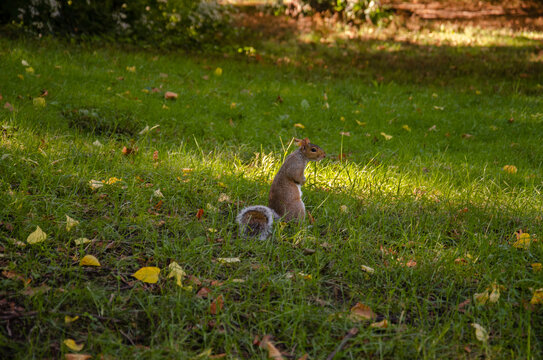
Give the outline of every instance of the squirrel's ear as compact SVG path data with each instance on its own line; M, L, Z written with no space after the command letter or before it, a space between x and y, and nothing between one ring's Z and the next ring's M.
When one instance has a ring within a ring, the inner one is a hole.
M304 140L299 139L295 138L293 140L298 146L302 146L304 141Z
M309 145L310 142L308 138L307 137L302 140L302 145L305 146Z

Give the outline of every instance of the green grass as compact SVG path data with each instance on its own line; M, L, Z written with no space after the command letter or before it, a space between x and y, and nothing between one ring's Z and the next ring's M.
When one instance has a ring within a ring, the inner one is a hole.
M511 246L519 229L538 239L542 232L543 184L541 138L543 131L543 66L537 39L507 34L473 34L472 39L491 39L484 43L437 45L433 41L448 32L408 34L412 43L376 37L364 41L335 39L331 48L314 33L310 42L273 43L256 37L246 42L263 56L257 61L253 54L221 56L116 49L112 46L66 45L46 38L38 42L0 38L1 150L0 159L0 266L31 281L28 285L15 278L0 277L0 350L16 358L57 358L70 351L62 343L68 337L86 345L82 352L97 358L193 358L207 349L230 358L266 358L268 353L253 343L255 336L272 335L277 348L297 358L308 352L310 359L326 359L352 326L360 329L335 359L386 358L539 358L543 352L542 305L528 306L534 289L543 288L543 272L534 272L530 264L543 262L543 248L539 240L526 250ZM242 206L266 203L269 186L293 138L307 136L331 156L307 167L304 200L316 223L277 227L271 239L263 242L238 239L234 218ZM383 331L348 320L349 309L360 301L391 324ZM184 290L165 277L173 260L203 283ZM495 283L505 287L497 304L477 305L472 298ZM130 276L144 265L162 268L158 284L144 284ZM38 225L49 235L43 243L19 246ZM490 334L487 344L479 342L470 323L480 323ZM86 253L98 257L100 268L79 267L79 261ZM225 308L216 316L209 313L210 302L222 294ZM92 191L88 181L114 178L123 180ZM81 222L70 232L65 231L66 214ZM45 108L32 104L44 89L48 91ZM195 296L203 285L211 289L208 299ZM164 90L179 94L177 101L163 100ZM239 257L240 263L222 264L216 258ZM48 285L49 291L28 295L28 290ZM519 171L513 175L502 170L505 165L515 165ZM75 238L91 238L90 244L75 245ZM26 60L35 71L28 74L20 61ZM276 67L276 59L287 56L290 62ZM362 271L361 264L375 268L373 275ZM81 317L66 325L64 315ZM140 130L156 125L160 127L142 135ZM467 299L473 300L460 311L456 308ZM13 105L15 112L3 108L6 101ZM124 147L139 151L124 156ZM198 209L205 209L200 222L196 216ZM343 151L348 161L337 161ZM403 266L414 259L416 267Z

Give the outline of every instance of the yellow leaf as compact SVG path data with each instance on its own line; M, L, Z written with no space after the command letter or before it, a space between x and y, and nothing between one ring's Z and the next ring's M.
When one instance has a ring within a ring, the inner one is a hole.
M231 263L235 263L240 262L240 258L238 257L234 258L217 258L217 261L223 264Z
M477 339L482 342L486 342L488 339L489 338L488 333L485 328L484 328L480 325L476 323L471 323L471 325L475 330L475 334Z
M476 293L474 294L474 298L477 304L483 305L487 303L489 299L489 294L488 290L483 291L485 292L480 293Z
M127 71L132 72L136 72L136 66L127 66L126 69Z
M79 238L75 240L74 241L76 245L80 245L84 244L89 243L92 241L87 238Z
M516 248L524 249L528 249L530 247L531 241L530 234L526 233L522 233L518 236L518 240L512 245Z
M513 174L517 173L518 170L516 166L512 165L505 165L503 168L504 171L508 173Z
M306 127L304 125L300 123L296 123L295 125L294 123L294 127L295 127L303 129Z
M490 303L495 303L499 300L500 296L500 286L496 284L493 284L492 287L492 291L490 294L488 299Z
M366 122L362 122L358 120L356 120L356 123L360 126L366 126L367 124Z
M64 319L65 323L70 323L75 321L79 319L79 316L75 316L73 317L66 315Z
M74 351L80 351L83 349L84 345L85 344L78 344L72 339L65 339L63 343L70 349Z
M156 267L144 267L140 269L135 273L131 275L139 280L140 280L147 283L154 283L158 282L159 277L160 269Z
M18 74L17 77L21 80L25 79L24 78L24 76L20 74Z
M385 319L383 319L383 320L379 322L375 322L370 325L370 327L377 328L385 329L388 328L388 321Z
M375 270L374 269L370 267L365 265L361 265L361 268L362 270L371 274L375 272Z
M540 263L532 263L531 265L533 272L538 272L542 270L542 264Z
M32 74L35 72L33 68L31 67L26 67L25 70L27 73Z
M340 135L350 137L350 132L342 132L344 131L340 132Z
M543 304L543 288L541 288L536 290L535 290L532 298L530 302L532 304Z
M343 213L347 213L348 211L348 207L345 205L341 205L340 207L340 211Z
M44 107L46 106L46 102L45 98L41 97L38 97L33 99L33 105L37 107Z
M181 287L182 287L182 285L181 281L186 275L186 274L179 264L175 262L171 262L168 267L170 271L168 277L166 278L169 278L174 277L176 280L176 284Z
M371 309L370 307L361 303L357 303L356 305L351 308L351 311L349 317L352 321L370 320L374 320L377 316Z
M47 234L41 230L41 229L38 225L36 229L36 230L28 236L27 241L27 243L32 244L38 243L43 241L46 240L47 236Z
M111 185L121 181L123 180L115 177L110 177L107 181L103 182L107 185Z
M411 128L406 124L402 126L403 129L409 132L411 132Z
M381 135L387 140L389 140L393 138L394 137L383 132L381 132L380 135Z
M215 76L221 76L223 72L222 68L218 67L217 67L214 72Z
M86 255L81 259L80 264L80 266L101 266L97 258L92 255Z
M66 216L66 231L70 232L72 228L73 228L79 224L79 221L76 220L72 218L67 215Z

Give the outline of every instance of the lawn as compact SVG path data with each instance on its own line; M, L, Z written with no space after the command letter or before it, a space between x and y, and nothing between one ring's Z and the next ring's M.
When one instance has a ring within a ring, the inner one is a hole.
M260 359L268 358L268 350L258 345L266 334L286 358L326 359L337 348L335 359L391 358L541 358L543 351L543 310L537 290L543 288L542 199L543 69L542 34L444 28L389 33L364 27L358 34L343 36L351 30L294 32L284 39L270 40L257 32L241 39L240 51L186 54L91 43L71 44L46 38L40 40L0 37L0 204L0 351L12 358L58 358L75 351L64 343L68 338L85 347L79 352L100 359L137 358ZM315 222L298 225L278 223L269 241L239 239L234 218L243 205L266 204L269 186L285 155L294 149L292 137L307 137L327 151L327 159L307 167L303 199ZM148 283L131 276L142 267L160 267L158 283ZM358 303L372 309L369 321L352 314ZM48 237L31 245L27 238L39 227ZM101 266L80 266L84 255L94 255ZM186 273L178 278L168 277L173 261ZM167 91L177 93L177 99L164 99ZM474 323L484 328L477 335Z

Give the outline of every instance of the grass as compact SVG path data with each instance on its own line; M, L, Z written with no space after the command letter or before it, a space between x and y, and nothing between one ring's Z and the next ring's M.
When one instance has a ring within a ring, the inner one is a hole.
M404 40L369 31L350 41L316 32L300 36L297 41L270 42L257 34L247 40L246 53L227 56L167 53L82 44L70 46L51 39L31 40L0 38L0 94L15 110L0 109L2 128L0 167L0 231L2 276L0 280L0 350L14 358L57 358L71 351L62 342L69 338L85 344L82 352L97 358L209 358L205 351L230 358L267 358L267 352L256 345L254 339L270 333L277 348L297 359L307 352L312 359L325 359L352 327L360 329L335 358L539 358L542 353L542 305L529 305L535 289L543 288L543 272L536 272L530 264L543 262L543 248L539 240L526 249L514 248L515 232L521 230L537 240L542 232L542 154L540 135L543 131L542 64L538 34L466 33L455 44L437 44L435 39L451 37L450 29L404 33ZM291 138L307 136L331 155L324 161L307 167L304 200L315 219L315 224L277 225L272 239L263 242L238 239L234 218L242 206L266 203L270 182L288 151ZM349 310L360 301L391 324L384 330L348 319ZM158 284L146 284L130 276L144 265L162 268ZM480 306L472 298L494 284L503 285L499 302ZM182 288L166 277L172 260L199 281L184 279ZM45 242L23 246L37 225L49 235ZM471 322L480 324L490 333L488 342L477 341ZM95 255L103 266L95 268L78 266L85 254ZM210 314L210 302L222 295L225 307L216 315ZM93 191L88 181L120 179ZM67 215L81 222L69 232L65 229ZM177 92L178 100L164 101L164 91ZM240 263L223 264L217 258L239 257ZM45 107L34 101L46 89ZM92 242L76 246L75 238L89 238ZM516 174L503 171L505 165L517 166ZM76 322L65 323L64 316L80 316ZM197 296L202 287L210 289L207 297ZM25 59L35 72L27 72L21 61ZM372 267L375 273L364 272L360 265ZM159 128L140 133L146 126Z

